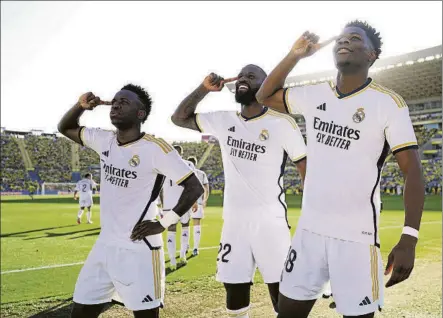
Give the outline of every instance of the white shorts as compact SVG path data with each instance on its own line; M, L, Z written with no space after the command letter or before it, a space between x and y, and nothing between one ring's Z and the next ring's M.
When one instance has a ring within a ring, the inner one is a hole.
M104 244L100 242L96 242L89 255L79 275L75 288L73 300L77 303L86 305L91 304L98 304L110 302L114 297L116 292L118 295L117 300L123 303L130 310L134 311L152 309L162 306L164 294L165 278L164 259L163 250L161 247L151 250L148 246L140 245L132 249L128 249Z
M198 208L196 212L192 212L191 210L191 215L192 219L203 219L204 217L204 210L202 205L198 204Z
M79 200L79 204L81 208L86 207L91 207L93 204L93 200L91 198L87 198L85 199L81 199Z
M182 216L181 216L179 220L181 224L185 224L189 223L190 219L190 213L192 213L193 212L189 211L187 212ZM164 216L169 212L172 210L163 210L162 213L163 217ZM177 223L179 222L175 223L175 224L179 224Z
M247 283L252 282L257 266L266 284L279 282L281 273L290 243L290 232L285 218L275 219L269 219L256 221L252 220L248 222L242 221L225 221L223 226L221 240L217 260L217 270L216 279L221 282L234 284L239 283Z
M287 258L282 273L280 291L284 296L296 300L310 300L319 298L322 294L324 288L330 279L332 293L336 306L337 312L346 316L357 316L375 312L383 306L383 270L381 256L379 248L372 245L342 240L324 236L304 230L297 230L293 240L291 248L287 254Z

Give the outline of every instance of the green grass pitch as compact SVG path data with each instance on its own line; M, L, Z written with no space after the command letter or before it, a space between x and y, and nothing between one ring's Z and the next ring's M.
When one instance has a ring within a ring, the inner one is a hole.
M71 265L85 260L100 230L99 223L99 204L93 207L93 224L76 225L76 216L78 209L78 202L69 197L51 197L37 198L33 201L28 197L3 197L1 204L1 298L2 309L1 317L26 317L28 312L39 312L31 310L33 305L39 304L40 308L44 308L45 299L69 298L72 294L81 265ZM190 259L187 265L167 275L166 306L170 305L169 311L165 308L166 317L174 317L174 309L183 293L190 295L196 290L203 295L206 293L210 299L212 289L223 296L223 291L218 283L214 282L215 262L222 225L221 212L221 198L215 195L210 198L209 205L206 209L202 229L201 251L199 256ZM429 262L440 262L441 271L442 217L442 202L440 196L427 196L417 252L417 259ZM380 230L383 260L387 260L387 255L400 236L404 217L402 197L383 197L384 210L381 216L381 226ZM300 197L290 196L286 199L289 205L288 218L294 232L300 211ZM218 306L213 308L212 317L223 316L223 299L218 299ZM58 267L17 272L10 271L44 267L44 266L67 265ZM256 274L256 282L259 286L262 281L260 276ZM180 245L180 237L177 235L177 250ZM206 309L200 307L199 315ZM441 286L439 301L441 306ZM196 317L198 309L194 309Z

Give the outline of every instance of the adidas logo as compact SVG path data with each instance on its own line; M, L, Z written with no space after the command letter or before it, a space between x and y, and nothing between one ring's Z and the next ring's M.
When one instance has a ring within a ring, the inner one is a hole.
M363 299L363 300L359 305L359 306L363 306L371 304L371 302L367 296Z
M228 129L228 131L235 132L235 126L232 126L232 127Z
M148 295L146 296L145 297L142 301L142 303L150 302L154 300Z
M170 239L168 239L168 243L172 243L172 240Z
M106 156L107 158L109 155L109 151L105 151L101 153L103 154L102 155Z
M181 236L186 237L187 237L187 234L185 233Z
M326 111L326 103L321 104L320 106L316 107L318 110Z

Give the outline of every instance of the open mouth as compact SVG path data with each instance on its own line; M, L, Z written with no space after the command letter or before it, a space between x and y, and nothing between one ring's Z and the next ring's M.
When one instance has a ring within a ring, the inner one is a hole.
M337 54L348 54L352 52L350 49L346 48L342 47L344 48L340 48L337 50Z
M250 89L248 85L244 84L240 84L239 86L238 84L237 91L241 92L245 92L249 90Z

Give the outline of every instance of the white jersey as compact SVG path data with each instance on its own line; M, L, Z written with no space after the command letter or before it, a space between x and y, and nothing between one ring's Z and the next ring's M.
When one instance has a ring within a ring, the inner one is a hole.
M163 211L167 211L171 210L176 206L183 191L183 187L180 186L170 179L166 179L164 184L163 187L163 203L162 207ZM185 164L189 166L188 167L194 171L195 167L193 163L189 161L185 160L182 159Z
M283 177L285 165L287 158L296 162L306 157L306 147L301 132L292 117L276 112L265 107L260 115L247 119L239 113L231 111L225 111L197 114L196 122L201 132L213 135L218 139L221 148L225 179L223 216L225 220L232 218L249 220L273 218L285 218L287 209L283 185Z
M137 141L125 144L119 144L115 132L98 129L82 128L80 134L82 143L99 153L101 164L101 198L100 207L101 231L98 240L115 245L119 244L126 248L130 248L136 244L129 239L135 225L142 220L154 220L157 213L157 208L153 203L158 196L166 176L174 182L180 184L194 172L182 161L176 150L163 140L144 133ZM161 244L161 235L149 237L139 244L154 246Z
M79 194L79 200L81 201L88 200L92 200L93 189L95 189L97 185L96 184L92 179L85 178L77 182L75 189Z
M411 148L418 148L407 105L398 94L373 82L370 78L365 85L350 94L344 95L337 91L333 83L323 83L315 85L289 88L284 91L285 105L289 113L302 114L306 122L308 159L302 206L302 213L297 227L323 235L346 240L379 245L378 228L381 203L379 186L381 170L389 149L394 153Z
M208 184L209 182L206 173L203 171L195 168L194 173L200 182L203 186ZM201 195L197 202L197 203L201 205L203 202L203 196L205 195Z

